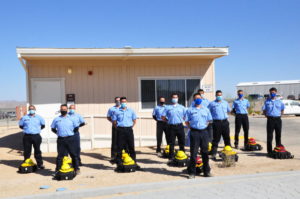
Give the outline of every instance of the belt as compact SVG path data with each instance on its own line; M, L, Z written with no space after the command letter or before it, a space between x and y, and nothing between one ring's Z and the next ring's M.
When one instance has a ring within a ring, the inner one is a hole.
M199 130L201 129L190 128L190 130L194 131L203 132L207 131L207 128L203 129Z
M133 126L129 127L116 127L118 128L127 129L131 129L132 127Z
M41 135L39 134L30 134L24 133L25 136L32 136Z
M215 120L215 119L212 121L220 122L227 121L227 119L219 120Z
M159 121L158 119L157 123L167 123L164 121Z
M282 117L280 116L267 116L267 118L273 119L277 119Z
M245 114L238 113L235 115L240 115L244 116L245 115L245 116L249 114Z
M175 127L179 126L182 126L184 124L180 123L178 124L169 124L169 126L177 126Z
M59 139L69 138L75 136L73 135L69 136L67 136L61 137L63 136L58 136Z

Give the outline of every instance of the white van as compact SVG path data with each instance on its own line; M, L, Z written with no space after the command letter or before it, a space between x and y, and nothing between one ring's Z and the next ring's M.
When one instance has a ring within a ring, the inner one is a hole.
M299 101L291 100L282 100L282 101L285 105L284 115L293 115L300 116L300 103Z

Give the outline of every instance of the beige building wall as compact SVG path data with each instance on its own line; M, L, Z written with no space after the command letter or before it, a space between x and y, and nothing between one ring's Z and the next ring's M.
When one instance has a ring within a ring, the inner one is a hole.
M61 59L37 59L27 60L29 91L29 102L31 102L30 78L65 78L65 94L72 93L76 95L77 112L86 117L88 125L81 129L82 138L90 139L93 126L95 130L95 137L107 137L108 141L111 133L111 124L104 118L109 108L114 105L114 96L126 96L128 100L128 106L136 111L137 115L145 118L139 120L135 129L135 137L143 136L143 137L155 138L155 123L151 118L151 112L140 110L139 97L139 78L144 77L187 77L192 76L201 78L201 85L205 84L214 86L214 59L184 58L146 58L141 58L124 60L120 58L116 59L98 59L94 58L88 59L75 58L69 59L59 58ZM96 145L100 145L97 147L110 146L105 142L99 141ZM212 93L206 93L207 98L212 99L214 94ZM68 75L68 69L72 69L72 73ZM103 116L91 119L90 116ZM88 71L92 71L93 75L88 75Z

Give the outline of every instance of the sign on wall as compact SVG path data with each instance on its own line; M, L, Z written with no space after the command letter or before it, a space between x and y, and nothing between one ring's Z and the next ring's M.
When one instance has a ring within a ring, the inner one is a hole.
M203 88L204 92L213 92L213 85L211 84L205 84L207 85L202 85L202 90Z

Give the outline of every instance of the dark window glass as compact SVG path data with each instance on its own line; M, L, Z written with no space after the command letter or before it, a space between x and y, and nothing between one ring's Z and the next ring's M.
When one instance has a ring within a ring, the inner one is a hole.
M188 108L193 100L193 94L198 92L197 91L200 89L200 79L187 79L186 82L187 86L186 84L187 102L187 103Z
M176 92L179 96L179 104L181 104L184 106L190 106L191 103L193 99L193 94L197 92L200 87L200 79L177 79L175 80L141 80L141 93L142 109L150 109L154 108L159 97L165 97L166 99L166 103L169 104L171 103L171 94ZM157 99L154 98L157 97ZM156 95L155 93L156 90Z
M161 96L166 98L166 103L169 104L171 103L171 94L173 93L177 93L179 96L179 104L181 104L185 106L185 80L156 80L156 84L157 96L160 97L162 97Z
M141 93L142 109L153 108L155 105L155 80L141 80Z

